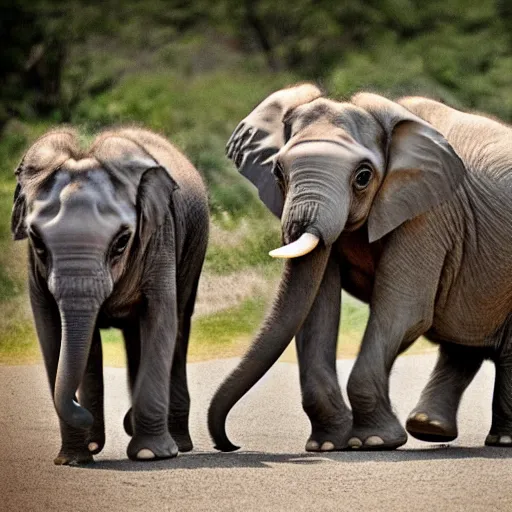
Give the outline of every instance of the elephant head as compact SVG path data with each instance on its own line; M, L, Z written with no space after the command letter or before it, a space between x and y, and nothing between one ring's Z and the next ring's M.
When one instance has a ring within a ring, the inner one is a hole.
M93 423L92 415L75 401L75 394L84 374L93 333L101 309L120 280L136 280L137 276L127 272L143 256L145 246L152 232L162 223L176 184L167 171L163 168L135 142L126 137L107 133L101 135L86 153L79 148L76 134L70 130L56 130L40 138L27 152L16 171L17 180L12 217L12 232L15 240L29 239L30 279L37 292L53 298L61 319L61 345L53 399L61 420L76 428L87 428Z
M225 433L225 419L230 409L274 363L300 328L314 301L332 247L343 232L366 229L370 243L383 239L402 224L449 199L466 174L463 163L444 137L430 125L398 104L375 94L362 93L343 103L324 98L318 88L308 83L273 93L240 123L228 143L227 153L242 173L255 184L263 201L281 220L284 246L271 252L272 256L287 259L276 298L263 326L242 362L221 386L213 399L209 413L209 429L218 449L235 450Z

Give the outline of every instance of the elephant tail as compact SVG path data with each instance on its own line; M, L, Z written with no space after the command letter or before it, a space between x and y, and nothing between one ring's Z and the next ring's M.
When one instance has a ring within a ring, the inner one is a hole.
M285 267L274 302L251 346L239 364L218 388L211 402L208 413L208 427L216 449L228 452L240 448L232 444L227 435L225 426L227 417L232 408L265 374L279 358L303 324L314 302L325 271L331 248L321 245L310 253L299 258L286 260Z

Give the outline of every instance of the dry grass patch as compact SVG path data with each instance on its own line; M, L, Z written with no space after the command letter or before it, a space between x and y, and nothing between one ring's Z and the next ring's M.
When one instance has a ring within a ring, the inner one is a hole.
M232 308L240 304L244 301L252 297L272 297L275 292L278 281L278 276L273 272L268 271L268 269L249 268L242 271L235 272L225 275L209 274L205 274L201 277L195 309L195 318L207 315L211 315L217 312Z

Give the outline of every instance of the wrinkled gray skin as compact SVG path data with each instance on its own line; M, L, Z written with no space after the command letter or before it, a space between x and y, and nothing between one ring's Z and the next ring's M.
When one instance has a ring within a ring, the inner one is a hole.
M37 331L60 424L62 445L55 464L89 463L105 444L103 400L102 354L99 328L114 327L122 330L126 345L132 406L125 419L125 428L132 437L127 452L131 459L173 458L178 452L193 449L188 429L189 399L186 375L186 352L199 275L202 267L208 236L208 213L205 189L197 172L184 156L160 136L144 130L126 128L100 134L86 152L79 149L76 135L72 130L60 129L45 134L28 150L16 172L18 179L12 217L12 231L15 239L29 238L29 291Z
M306 231L321 237L318 247L305 256L287 260L276 299L247 355L214 395L209 412L209 429L218 449L235 450L225 433L225 420L231 408L273 364L296 334L303 407L313 426L305 450L366 449L393 449L405 443L408 436L393 412L389 398L389 375L396 357L422 335L440 344L439 358L429 382L407 422L408 432L426 441L450 441L457 436L456 415L461 396L486 357L496 364L496 382L492 407L492 424L486 445L512 446L512 346L510 342L512 291L512 130L503 124L478 116L463 113L425 98L405 98L396 103L374 94L360 93L344 104L324 99L317 88L306 84L274 93L241 122L228 143L228 154L243 174L258 186L261 199L281 218L284 243L290 243ZM359 354L347 386L354 421L340 394L335 365L341 288L370 304L370 315Z

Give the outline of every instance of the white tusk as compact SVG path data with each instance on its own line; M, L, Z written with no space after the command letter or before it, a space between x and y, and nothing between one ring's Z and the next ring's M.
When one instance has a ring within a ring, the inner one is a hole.
M289 244L269 252L269 256L276 258L294 258L302 256L312 251L318 244L320 239L317 236L310 233L303 233L299 239Z

